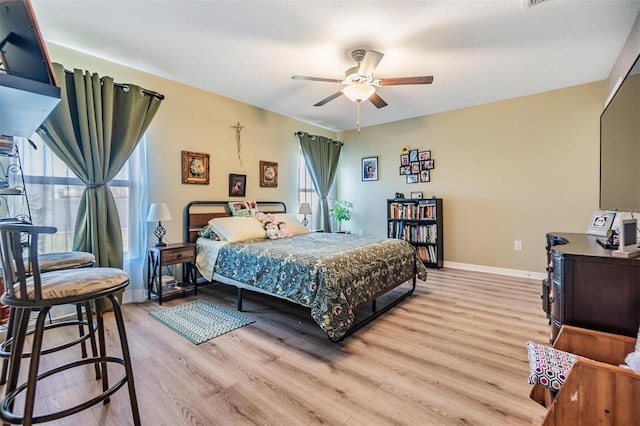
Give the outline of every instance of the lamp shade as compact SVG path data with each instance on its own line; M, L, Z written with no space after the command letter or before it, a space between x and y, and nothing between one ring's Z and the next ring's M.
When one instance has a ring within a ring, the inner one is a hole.
M152 203L150 207L149 212L147 218L147 222L166 221L172 219L167 206L165 203Z
M311 208L309 203L301 203L300 206L298 214L310 214L312 213Z
M373 86L365 84L358 83L356 84L348 85L342 90L343 94L351 100L355 102L359 102L367 100L375 92L375 88Z

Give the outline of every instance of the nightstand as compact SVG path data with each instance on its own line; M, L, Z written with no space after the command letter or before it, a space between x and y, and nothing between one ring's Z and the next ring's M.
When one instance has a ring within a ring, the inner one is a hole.
M178 296L182 297L191 292L197 295L197 277L195 265L196 253L196 245L192 243L177 243L164 246L152 246L147 248L147 277L148 299L151 299L152 294L157 295L160 306L164 298L172 296ZM165 266L183 264L183 279L182 281L175 277L176 281L175 286L167 285L162 283L162 271Z

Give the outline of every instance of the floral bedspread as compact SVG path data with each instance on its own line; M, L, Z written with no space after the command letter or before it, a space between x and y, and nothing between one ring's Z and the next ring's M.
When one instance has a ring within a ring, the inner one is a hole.
M412 279L415 274L424 281L427 272L412 246L405 241L393 239L382 239L344 234L326 233L309 233L290 238L225 244L218 248L218 257L215 263L214 272L245 284L253 286L311 308L312 317L332 340L338 340L347 332L354 320L354 310L357 306L370 300L398 284Z

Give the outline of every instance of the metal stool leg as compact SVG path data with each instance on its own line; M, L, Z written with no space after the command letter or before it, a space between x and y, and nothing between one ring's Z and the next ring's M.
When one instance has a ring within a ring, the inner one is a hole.
M25 399L25 406L23 420L23 425L30 426L33 424L33 418L36 390L38 379L38 374L40 359L40 355L42 347L42 343L45 327L45 321L50 310L50 307L42 307L37 318L35 328L33 335L33 339L30 362Z
M10 344L13 334L13 330L15 319L15 308L10 308L10 313L6 333L5 338L4 351L8 352L9 356L11 352L9 350ZM0 385L6 384L7 376L9 361L9 357L5 357L3 357L2 364L2 370L0 374Z
M124 361L125 371L127 378L128 389L129 393L134 425L139 426L141 423L134 382L133 371L124 322L119 303L115 295L111 294L108 297L111 301L120 339L122 355Z
M85 310L90 336L90 341L92 350L92 354L94 358L98 356L98 350L96 340L96 329L94 326L92 313L91 304L88 300L85 304ZM100 369L100 365L97 361L94 365L95 369L95 374L96 380L100 380L102 376Z
M14 312L14 320L12 348L9 362L8 375L5 390L5 397L13 392L17 387L18 380L23 349L27 332L31 309L29 308L13 308ZM13 400L9 401L3 398L0 410L1 414L13 412Z

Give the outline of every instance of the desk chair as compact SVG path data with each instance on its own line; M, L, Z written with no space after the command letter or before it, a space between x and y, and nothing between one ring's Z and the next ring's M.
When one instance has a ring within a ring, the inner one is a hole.
M0 249L6 289L0 301L15 310L13 337L5 395L0 402L0 418L7 423L28 425L55 420L74 414L100 403L107 404L111 396L127 383L134 425L139 425L140 421L131 362L122 313L115 294L130 283L127 274L120 269L103 267L41 272L37 250L39 234L54 234L57 228L35 226L28 224L0 223ZM91 303L99 299L105 299L111 302L118 332L122 357L107 356L102 311L97 310L99 356L80 359L40 373L39 366L46 317L52 307L61 305ZM99 364L102 381L102 393L76 405L56 412L34 416L34 406L38 380L89 364ZM21 362L30 315L33 309L38 309L26 382L18 384ZM107 363L115 363L124 366L124 374L113 386L109 386ZM14 412L15 397L25 391L22 414ZM27 240L28 258L23 257L23 243ZM26 269L24 264L31 265L31 270Z

